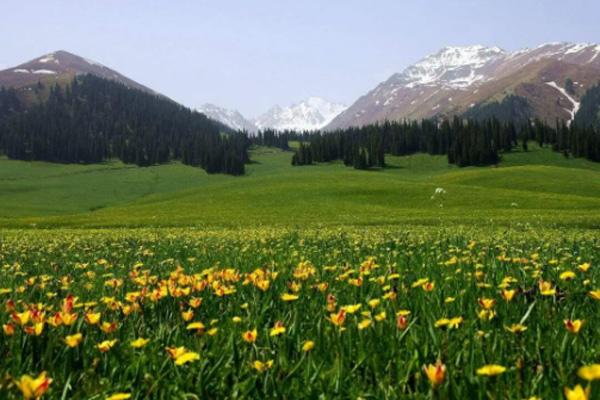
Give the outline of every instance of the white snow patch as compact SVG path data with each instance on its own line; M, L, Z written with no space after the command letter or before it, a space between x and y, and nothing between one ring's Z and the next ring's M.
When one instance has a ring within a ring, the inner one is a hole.
M565 55L578 53L587 48L591 46L589 43L576 43L578 44L574 44L564 53Z
M51 63L59 64L59 61L53 56L55 56L54 53L51 53L39 59L38 62L43 63L48 63L53 62Z
M573 108L571 110L565 109L565 110L569 112L572 118L568 121L569 125L570 125L575 118L575 116L579 110L581 105L579 101L578 103L572 96L568 94L566 90L557 85L556 82L552 81L553 82L546 82L546 85L550 86L554 88L560 92L564 96L573 104Z
M30 71L26 69L14 69L13 72L18 73L30 73Z
M32 70L33 75L34 74L38 74L49 75L57 74L57 72L52 70L42 69L38 70Z

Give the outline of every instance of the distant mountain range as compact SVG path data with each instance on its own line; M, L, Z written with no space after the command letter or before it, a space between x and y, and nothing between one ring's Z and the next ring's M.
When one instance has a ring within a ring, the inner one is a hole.
M394 75L360 98L346 110L336 117L326 128L330 130L352 126L360 126L386 120L419 119L440 116L488 114L492 111L504 109L507 115L531 118L535 117L551 122L557 118L571 121L579 107L580 100L587 90L600 81L600 44L548 43L532 49L507 52L497 47L472 46L462 47L447 47Z
M504 119L523 120L537 117L550 123L557 119L572 121L581 106L581 100L588 90L600 81L600 44L547 43L532 49L507 52L497 47L472 46L460 47L447 47L394 75L360 98L349 107L316 97L312 97L293 105L285 107L276 106L254 119L247 118L238 112L207 104L197 109L220 124L222 130L245 130L252 133L260 129L293 130L331 130L392 120L461 116L478 117L498 116ZM0 87L18 88L25 99L37 83L68 83L77 75L88 74L119 82L129 87L158 95L155 91L97 62L63 51L56 51L0 72Z
M210 104L206 104L198 108L199 111L216 120L237 130L245 130L252 133L259 130L270 129L274 129L280 131L288 130L303 131L312 131L321 129L328 125L333 119L347 108L347 106L331 102L319 97L312 97L293 105L285 107L275 106L255 119L247 119L242 114L235 110L230 110Z

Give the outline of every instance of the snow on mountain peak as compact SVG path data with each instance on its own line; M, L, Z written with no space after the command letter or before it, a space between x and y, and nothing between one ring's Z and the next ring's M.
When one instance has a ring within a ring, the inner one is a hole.
M421 85L438 84L455 88L467 87L478 81L485 79L485 75L480 70L503 57L508 53L497 47L487 47L479 45L474 46L452 47L446 47L437 53L429 56L408 68L402 73L398 75L398 78L403 85L407 87L413 87Z
M258 117L254 122L259 129L294 130L304 131L305 130L318 130L329 124L333 119L347 108L345 105L333 103L319 97L311 97L301 102L288 107L282 107L278 106L274 107L264 114Z
M199 107L197 110L210 118L220 122L235 130L246 131L252 133L256 132L256 127L253 123L249 121L240 113L236 110L230 110L208 103Z

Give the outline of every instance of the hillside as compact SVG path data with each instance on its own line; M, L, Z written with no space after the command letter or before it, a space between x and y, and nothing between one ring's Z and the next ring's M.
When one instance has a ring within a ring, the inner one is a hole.
M105 79L116 81L128 87L136 89L153 94L158 94L151 89L95 61L71 53L61 50L41 56L12 68L0 71L0 87L28 90L27 88L35 85L39 82L48 84L68 82L72 80L74 76L90 74Z
M567 159L547 148L541 149L532 145L528 153L516 152L505 155L500 167L460 168L449 166L445 157L419 154L405 157L388 157L389 168L377 171L352 170L336 163L297 168L290 166L290 153L266 148L255 149L250 156L255 162L247 166L247 175L241 178L209 175L200 170L175 163L162 166L143 168L112 162L92 166L66 165L0 160L0 202L5 206L0 209L1 226L70 226L74 227L147 226L252 227L265 225L291 227L342 226L346 225L441 224L531 225L600 227L600 165L579 159ZM430 199L439 186L447 192L442 199Z

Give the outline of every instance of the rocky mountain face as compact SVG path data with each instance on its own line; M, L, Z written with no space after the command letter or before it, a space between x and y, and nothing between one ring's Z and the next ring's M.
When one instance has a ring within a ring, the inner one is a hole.
M360 126L386 120L417 119L441 116L463 115L471 110L502 101L509 97L518 97L526 101L529 116L551 121L557 118L569 121L573 119L582 97L588 89L600 81L600 45L592 44L550 43L531 49L525 49L510 53L496 47L473 46L461 47L447 47L394 75L358 100L333 120L326 128L330 130L352 126Z

